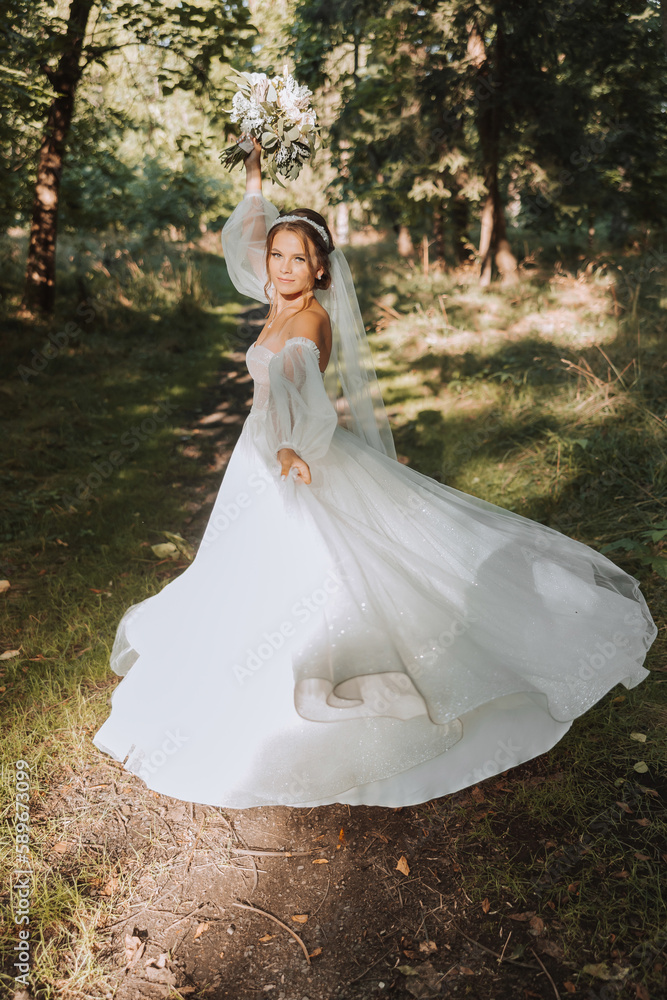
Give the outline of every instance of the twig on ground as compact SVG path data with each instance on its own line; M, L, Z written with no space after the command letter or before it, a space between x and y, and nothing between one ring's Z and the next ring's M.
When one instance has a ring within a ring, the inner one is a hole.
M307 963L311 965L310 957L307 949L301 938L288 926L283 922L271 914L255 906L236 902L231 905L236 907L246 909L264 916L272 920L284 929L298 942L304 953Z
M348 982L348 987L355 983L362 978L373 968L381 961L385 958L391 953L392 949L389 949L373 963L369 966L359 975L353 979Z
M331 881L331 875L328 871L328 882L326 890L324 895L320 903L312 915L313 917L319 911L326 899L328 895L330 887Z
M188 873L200 836L204 824L206 819L206 815L204 814L200 822L199 826L189 857L185 870L185 876Z
M235 848L229 848L230 852L236 854L263 856L267 856L290 857L304 855L313 853L313 850L293 851L281 851L259 850L254 850Z
M536 966L527 963L523 963L510 958L506 959L502 959L500 954L485 946L478 941L472 938L462 931L452 919L451 924L457 932L468 941L478 947L482 950L492 955L497 959L521 967L536 971ZM447 915L451 918L451 913Z
M560 1000L560 995L554 982L554 981L544 965L542 961L533 948L531 947L530 949L533 954L541 967L543 971L550 983L553 989L556 1000Z

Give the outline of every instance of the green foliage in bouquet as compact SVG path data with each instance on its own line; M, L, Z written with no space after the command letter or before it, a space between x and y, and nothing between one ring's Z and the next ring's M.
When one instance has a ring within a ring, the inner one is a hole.
M291 180L297 179L304 163L314 155L319 128L316 122L316 114L310 102L313 93L306 87L299 85L285 68L283 75L270 78L263 73L249 73L234 71L234 81L238 87L230 111L231 122L240 124L243 134L256 138L264 151L267 172L273 181L284 187L277 174ZM244 161L252 147L241 142L226 148L220 155L221 162L230 169Z

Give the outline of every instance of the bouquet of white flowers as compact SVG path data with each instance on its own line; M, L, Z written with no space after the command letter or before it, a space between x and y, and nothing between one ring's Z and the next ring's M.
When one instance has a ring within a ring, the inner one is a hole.
M290 180L297 178L303 165L315 151L315 140L319 130L316 120L316 114L310 102L313 93L305 86L299 86L285 66L283 75L270 78L264 73L241 73L234 71L239 89L234 96L230 113L231 122L240 124L242 131L258 140L267 155L266 164L271 178L283 186L277 176L278 172ZM252 144L236 143L220 153L220 160L230 169L243 161L252 148Z

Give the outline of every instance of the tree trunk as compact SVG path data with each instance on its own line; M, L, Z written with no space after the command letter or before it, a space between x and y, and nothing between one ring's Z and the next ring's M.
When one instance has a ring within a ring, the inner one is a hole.
M463 197L454 197L451 203L451 220L453 235L454 251L458 264L468 264L473 258L469 244L469 202Z
M436 266L440 269L444 270L446 266L444 226L444 215L441 203L435 203L433 210L433 236L435 259Z
M494 89L502 86L504 39L499 10L496 6L495 80L491 80L491 66L482 34L473 20L468 26L468 55L476 70L477 85L474 92L488 95L479 101L477 113L477 124L484 166L484 174L487 196L482 207L479 255L480 259L480 285L487 286L491 281L494 261L504 283L510 283L518 277L517 263L507 238L505 214L499 190L498 177L500 154L501 111L500 102L494 99Z
M398 228L397 247L398 252L401 257L406 258L414 257L414 246L409 229L405 224L400 224Z
M55 300L55 268L58 204L65 145L72 118L76 88L82 73L80 62L87 22L94 0L71 0L68 22L57 67L54 71L47 66L41 67L57 95L50 106L39 155L22 307L28 311L39 310L48 313L52 312Z
M349 243L349 210L347 202L340 202L336 209L336 221L335 228L337 244L345 245Z

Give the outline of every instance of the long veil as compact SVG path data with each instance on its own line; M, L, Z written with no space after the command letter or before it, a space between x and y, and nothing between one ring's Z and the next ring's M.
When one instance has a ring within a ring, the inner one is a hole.
M370 446L395 460L397 456L391 429L378 383L373 359L367 338L349 265L342 251L335 249L330 254L332 283L329 289L315 291L316 298L328 312L332 327L332 352L324 377L325 388L339 415L339 422Z

